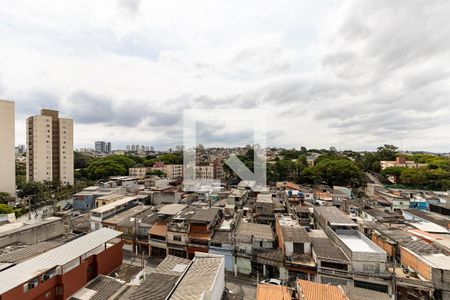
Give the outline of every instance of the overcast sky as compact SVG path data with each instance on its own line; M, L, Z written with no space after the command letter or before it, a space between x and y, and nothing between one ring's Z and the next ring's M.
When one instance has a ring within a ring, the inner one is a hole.
M16 142L25 143L25 117L39 113L42 107L58 109L62 116L73 118L75 123L75 147L93 147L94 140L110 140L116 149L129 144L145 144L159 149L182 144L182 113L184 108L267 108L268 145L287 147L327 148L333 146L339 149L369 150L386 143L392 143L404 149L450 152L450 0L403 0L344 1L328 0L300 1L231 1L155 1L121 0L32 1L4 0L0 6L0 98L16 101ZM205 144L226 145L247 144L252 142L251 125L244 123L209 122L200 124L199 141Z

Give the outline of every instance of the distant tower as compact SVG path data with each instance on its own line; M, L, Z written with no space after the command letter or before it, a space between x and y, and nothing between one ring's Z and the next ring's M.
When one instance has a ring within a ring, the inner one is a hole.
M106 153L109 153L107 154L111 153L111 149L112 151L111 146L111 142L108 142L106 145Z
M99 153L104 153L106 152L106 148L107 146L106 142L102 141L96 141L95 144L95 151Z

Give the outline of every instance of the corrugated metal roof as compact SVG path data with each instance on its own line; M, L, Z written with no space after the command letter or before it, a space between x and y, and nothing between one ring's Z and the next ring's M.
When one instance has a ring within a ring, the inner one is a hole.
M103 244L121 235L123 233L107 228L102 228L54 249L19 264L0 273L0 294L1 294L14 288L55 267L63 265L77 258Z
M196 300L201 298L203 292L210 291L215 281L217 276L225 276L218 274L221 264L224 264L224 256L196 256L189 268L175 289L172 295L169 299L174 300Z

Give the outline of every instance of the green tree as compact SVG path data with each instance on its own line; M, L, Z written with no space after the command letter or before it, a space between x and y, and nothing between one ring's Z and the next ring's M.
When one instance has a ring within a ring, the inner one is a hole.
M88 166L94 159L92 156L87 154L75 151L74 152L74 169L80 169L88 167Z
M389 144L385 144L384 146L378 148L377 151L378 160L391 161L396 159L398 147Z
M183 164L183 154L181 153L165 153L167 154L162 154L158 156L158 160L162 161L166 164Z
M317 183L320 179L315 168L313 167L307 167L301 172L300 177L300 183L304 183L313 184Z
M12 208L5 204L0 204L0 214L9 214L14 212Z
M329 186L340 185L355 187L361 186L362 180L362 174L360 170L355 163L348 159L344 158L331 158L327 159L323 159L316 164L314 168L315 168L318 175L322 180L326 182Z
M165 177L166 175L166 173L160 170L153 170L149 172L146 174L151 175L155 175L161 177Z
M48 187L45 183L37 182L26 182L18 192L18 196L21 198L28 198L31 203L31 207L34 208L48 204L52 203L50 191Z
M11 199L11 195L9 193L5 192L0 192L0 204L7 204L10 199Z

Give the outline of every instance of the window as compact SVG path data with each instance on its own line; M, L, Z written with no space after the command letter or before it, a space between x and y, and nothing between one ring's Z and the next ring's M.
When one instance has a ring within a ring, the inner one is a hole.
M30 290L34 288L38 285L38 280L39 282L38 278L35 278L31 280L24 284L23 287L24 292L28 292Z
M294 252L294 253L299 254L304 254L304 244L302 243L295 243L293 244Z
M181 241L181 236L175 235L173 237L174 242L175 241Z

